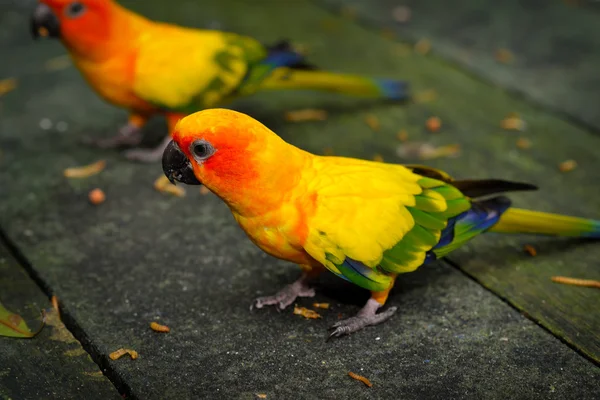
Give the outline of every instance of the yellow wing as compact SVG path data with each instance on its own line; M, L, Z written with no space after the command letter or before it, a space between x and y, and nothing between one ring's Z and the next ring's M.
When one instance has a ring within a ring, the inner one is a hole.
M246 75L249 65L265 56L266 51L263 45L251 38L223 32L190 29L164 24L156 24L142 34L139 38L137 58L135 64L134 92L141 98L164 109L188 113L203 108L215 107L235 90Z
M406 206L415 204L415 195L421 193L422 189L417 183L420 177L401 166L351 159L330 157L317 159L315 169L320 172L310 182L310 190L318 193L316 212L309 224L309 235L304 249L314 258L332 270L337 271L336 265L347 257L357 260L370 267L375 267L381 260L383 252L398 242L414 225L414 221Z
M342 158L319 157L314 162L316 172L308 181L310 190L318 193L316 210L308 224L309 230L304 249L314 258L333 272L369 290L385 290L393 281L393 274L414 270L424 262L427 252L437 243L449 217L456 215L469 207L469 203L458 190L437 179L423 177L400 165L396 165Z

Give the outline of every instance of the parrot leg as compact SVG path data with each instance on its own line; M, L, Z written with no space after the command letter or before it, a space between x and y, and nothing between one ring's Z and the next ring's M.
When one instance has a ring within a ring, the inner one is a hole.
M335 323L330 329L334 329L328 339L352 333L360 330L367 326L377 325L384 322L393 316L393 314L397 311L397 307L391 307L385 311L378 314L376 313L379 308L382 307L387 299L391 286L388 290L381 292L372 292L372 295L363 308L358 312L356 316Z
M120 128L118 134L110 138L94 140L94 139L85 140L89 143L97 146L97 147L106 149L127 146L133 146L137 145L141 142L143 137L141 129L145 124L147 120L147 117L135 114L131 114L128 123Z
M304 272L302 276L292 284L286 286L274 295L256 298L251 307L262 308L266 305L278 305L278 309L282 310L294 302L297 297L313 297L315 293L314 289L309 286L309 282L322 271L322 268L312 268L309 266L300 266L303 268Z
M178 121L186 116L183 114L173 113L175 114L168 113L166 116L169 133L169 135L163 139L160 145L153 149L145 149L137 148L126 151L123 155L129 160L147 163L152 163L161 160L165 149L171 141L171 135Z
M171 141L171 136L166 136L168 137L164 138L160 145L153 149L145 149L137 148L125 151L124 154L125 157L130 160L135 161L146 163L152 163L161 160L163 153L165 149Z

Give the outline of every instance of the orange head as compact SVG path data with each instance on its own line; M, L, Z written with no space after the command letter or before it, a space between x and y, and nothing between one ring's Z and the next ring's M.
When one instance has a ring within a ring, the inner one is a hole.
M85 53L104 46L108 41L113 33L113 27L117 25L114 16L122 9L112 0L41 0L32 15L31 26L33 37L47 36L60 38L67 47L78 53Z
M173 139L164 152L162 161L164 174L173 182L177 181L192 185L204 184L241 214L251 214L272 205L291 188L300 176L300 169L306 154L285 142L260 122L242 113L225 109L209 109L188 116L179 121L172 134Z

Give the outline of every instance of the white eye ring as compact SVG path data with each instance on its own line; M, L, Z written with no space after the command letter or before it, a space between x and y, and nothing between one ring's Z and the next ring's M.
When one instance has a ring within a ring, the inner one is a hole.
M216 150L214 148L211 143L205 140L201 139L202 140L197 140L193 142L190 146L190 152L197 161L202 161L207 159L214 154Z
M80 2L76 1L75 1L71 3L66 7L65 12L66 16L70 18L76 18L82 15L86 10L86 6Z

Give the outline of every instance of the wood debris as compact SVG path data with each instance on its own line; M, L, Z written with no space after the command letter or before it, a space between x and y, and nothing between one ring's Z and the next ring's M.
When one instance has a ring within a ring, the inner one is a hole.
M379 154L375 154L373 158L373 161L378 162L384 162L384 160L383 156Z
M185 189L179 186L173 185L166 176L162 175L154 183L154 188L160 192L174 195L178 197L185 197Z
M0 80L0 96L1 96L13 90L17 87L17 80L13 78L9 78L9 79Z
M88 195L89 201L94 205L98 205L104 202L106 199L105 193L100 189L98 188L94 188L96 189L91 190Z
M415 103L428 103L436 100L438 96L437 92L433 89L429 89L427 90L421 91L415 94L414 99Z
M427 39L420 39L420 40L416 42L414 47L415 51L423 55L426 55L430 51L432 46L430 41Z
M426 122L426 128L431 132L438 132L440 129L442 124L440 119L441 118L433 116L435 117L430 117Z
M396 6L392 11L392 16L394 20L400 23L405 23L409 21L411 17L411 9L407 6Z
M164 325L162 325L156 322L152 322L150 325L150 328L155 331L157 332L166 333L170 332L170 328L168 326Z
M44 67L45 70L50 71L56 71L68 68L71 64L70 56L68 55L64 55L62 56L56 57L49 60L45 62Z
M207 186L202 185L199 190L201 195L206 195L212 192L206 187Z
M328 303L313 303L313 307L315 308L328 309L330 308L330 304Z
M328 116L327 111L318 109L304 109L300 110L289 111L285 113L285 119L290 122L320 121L326 120Z
M53 295L51 298L51 303L54 309L55 310L58 317L60 320L60 314L58 302L58 299L56 295Z
M398 140L399 140L402 142L406 142L408 139L408 134L406 130L403 129L399 131L397 135Z
M353 372L348 372L348 374L351 378L361 382L365 384L369 388L373 386L373 385L370 381L370 380L363 376L357 374Z
M577 165L576 161L572 160L568 160L559 164L559 170L562 172L569 172L573 170L577 167Z
M372 114L370 114L365 117L365 121L368 126L374 131L379 131L380 129L380 123L378 117Z
M501 121L500 125L502 129L507 130L524 131L526 127L526 123L520 117L517 113L511 113Z
M65 177L70 178L86 178L97 174L101 172L106 166L105 160L100 160L96 162L85 166L79 167L72 167L65 169L63 173Z
M451 144L437 147L429 143L417 142L410 142L402 145L398 147L397 152L398 156L409 159L412 158L417 158L421 160L429 160L444 157L457 157L460 153L460 144Z
M116 360L127 354L134 360L138 358L139 355L137 351L129 349L127 349L121 348L109 354L109 356L112 360Z
M38 28L37 32L40 37L45 37L49 36L49 32L48 29L42 26Z
M257 392L256 397L260 399L265 399L267 398L267 394L263 393L258 393Z
M343 6L341 9L341 16L345 18L350 20L354 20L356 17L358 13L358 9L354 6Z
M313 319L322 318L320 314L313 310L308 309L304 307L300 307L296 306L295 305L293 313L297 315L300 315L307 319Z
M517 147L521 149L529 149L532 145L531 141L529 139L522 137L521 137L517 140L516 145Z
M537 250L531 245L528 244L524 246L524 251L528 253L530 256L535 257L537 254Z
M323 154L326 156L333 156L334 154L334 152L332 148L330 147L328 147L323 150Z
M514 59L514 57L513 53L509 50L505 48L501 48L495 51L495 59L499 62L505 64L511 63Z
M583 279L572 278L561 276L554 276L551 278L553 282L558 283L570 285L586 287L599 288L600 290L600 281Z

